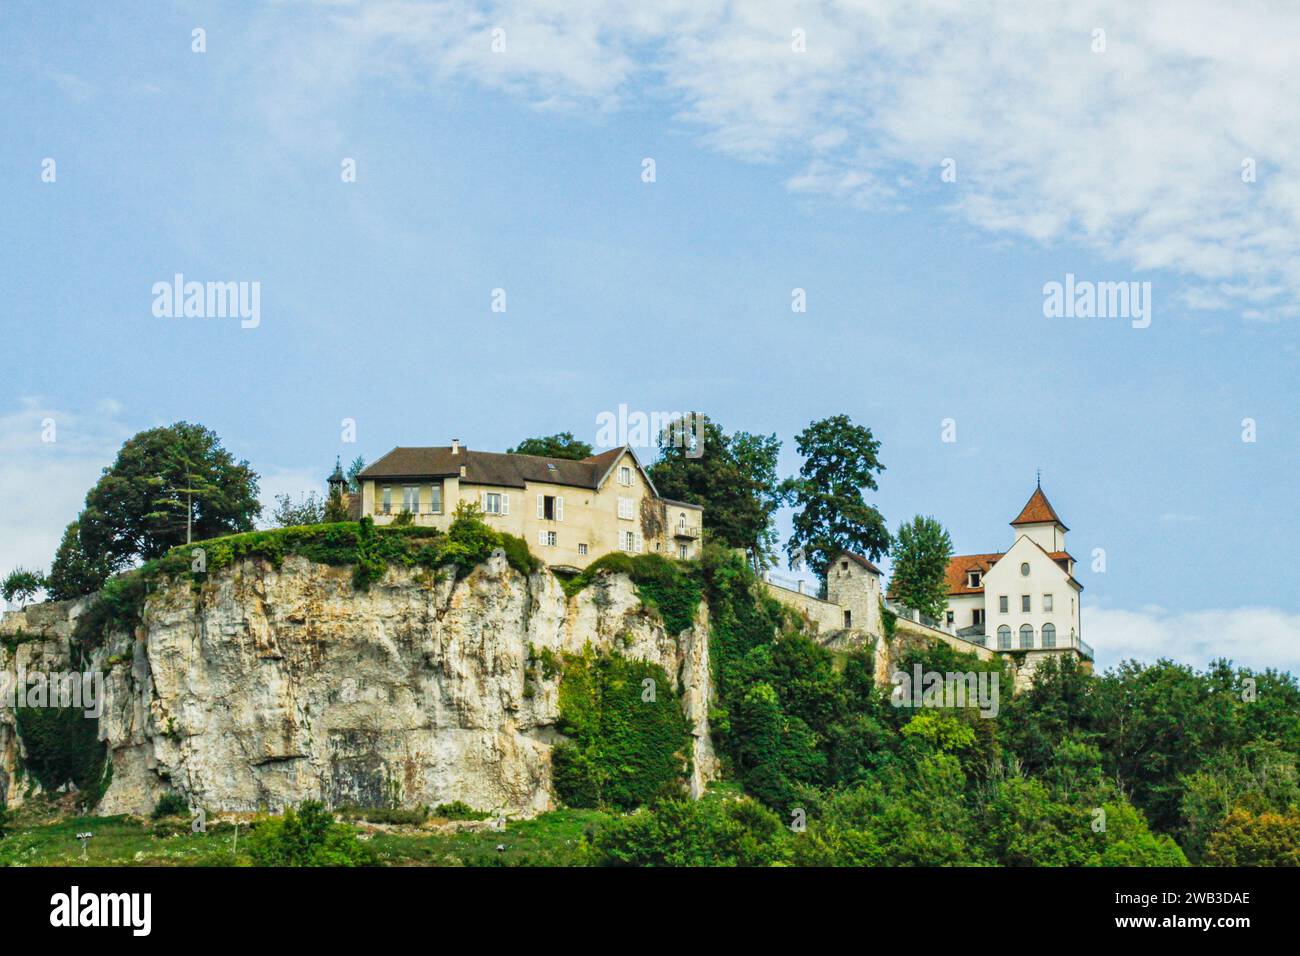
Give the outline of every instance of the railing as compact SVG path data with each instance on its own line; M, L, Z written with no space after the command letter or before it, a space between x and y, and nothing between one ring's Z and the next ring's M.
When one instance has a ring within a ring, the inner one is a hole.
M698 539L700 536L700 529L696 526L690 526L676 525L674 528L674 536L681 538Z

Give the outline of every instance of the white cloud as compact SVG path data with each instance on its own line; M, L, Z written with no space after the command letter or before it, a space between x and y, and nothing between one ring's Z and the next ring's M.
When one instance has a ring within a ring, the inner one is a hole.
M958 0L817 3L699 0L637 5L589 0L472 3L467 0L331 2L314 27L288 26L275 57L274 124L332 117L331 94L355 96L366 75L409 86L469 81L521 97L541 107L612 108L659 97L714 148L744 160L790 164L789 189L826 194L866 206L904 206L922 199L939 201L956 217L989 232L1087 248L1115 262L1114 270L1170 269L1187 280L1175 299L1187 306L1243 310L1256 319L1291 317L1300 279L1300 118L1290 99L1300 75L1292 38L1300 33L1300 7L1272 4L1235 7L1229 17L1211 0L1171 0L1162 3L984 4ZM940 162L956 159L958 182L940 183ZM491 53L491 29L505 29L507 52ZM1092 52L1093 29L1106 30L1106 52ZM1255 162L1257 181L1242 182L1242 162ZM806 34L806 53L791 49L794 29ZM280 29L262 21L273 40Z
M1148 606L1135 611L1087 607L1082 608L1087 640L1095 650L1099 671L1130 658L1150 663L1164 656L1203 669L1215 658L1228 658L1238 665L1259 669L1274 667L1300 674L1300 616L1274 608L1254 607L1177 612L1156 606Z
M36 398L24 399L16 410L0 416L0 576L19 565L47 569L66 524L75 519L83 506L86 493L113 458L128 432L118 419L121 408L114 400L102 400L88 414L54 408Z

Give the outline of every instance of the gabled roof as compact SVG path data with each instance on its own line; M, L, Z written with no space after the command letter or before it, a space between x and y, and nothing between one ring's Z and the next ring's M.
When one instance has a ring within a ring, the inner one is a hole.
M880 570L871 562L863 556L847 551L841 552L840 557L852 560L866 570L877 575L881 574Z
M461 445L455 454L450 446L429 447L397 447L360 472L360 479L415 479L459 476L461 466L465 467L464 483L523 488L527 482L555 484L596 490L626 450L636 460L635 452L625 447L612 449L579 461L568 459L505 453L475 451ZM637 465L654 492L653 484L637 459Z
M954 556L950 560L945 573L945 577L949 595L982 594L984 590L982 586L970 588L967 577L968 572L976 571L983 575L1003 556L1003 552Z
M1011 526L1045 523L1053 523L1061 526L1064 531L1069 530L1062 522L1040 487L1037 487L1017 518L1011 522Z

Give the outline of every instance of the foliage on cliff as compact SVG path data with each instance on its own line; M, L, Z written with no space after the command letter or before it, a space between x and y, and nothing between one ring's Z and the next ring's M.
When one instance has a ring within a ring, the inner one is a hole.
M563 655L559 691L560 719L556 728L570 740L555 747L552 762L555 792L569 806L583 808L610 807L631 810L661 795L682 793L691 741L679 699L673 692L668 676L658 664L627 659L617 654L597 654L588 646L581 655Z
M565 585L566 593L572 596L585 588L603 572L627 575L631 579L643 604L659 613L669 634L677 635L692 626L702 595L702 585L697 564L673 560L656 553L634 555L614 551L599 558Z
M80 804L91 806L98 802L108 784L111 773L105 744L98 740L98 720L87 715L82 707L21 706L15 708L16 725L25 751L24 768L46 792L54 792L69 783L81 792Z

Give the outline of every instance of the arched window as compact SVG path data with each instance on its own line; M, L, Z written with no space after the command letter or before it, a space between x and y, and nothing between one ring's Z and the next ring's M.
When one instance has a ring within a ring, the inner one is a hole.
M997 634L998 638L998 650L1010 650L1012 647L1012 633L1010 627L1006 625L1003 625L998 628Z
M1033 649L1033 627L1029 624L1023 624L1020 629L1020 649Z
M1042 646L1045 648L1054 648L1056 644L1056 630L1054 624L1048 623L1042 627Z

